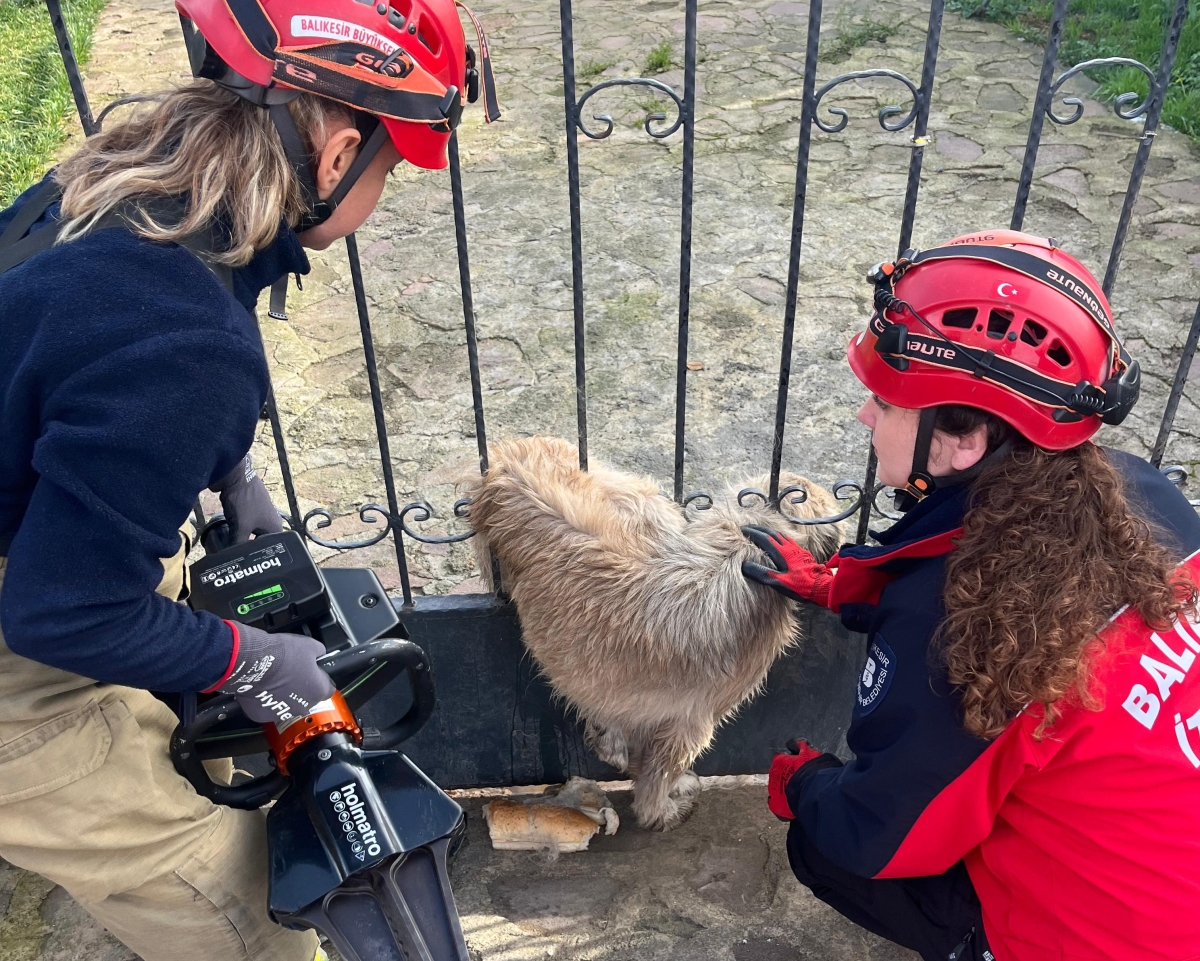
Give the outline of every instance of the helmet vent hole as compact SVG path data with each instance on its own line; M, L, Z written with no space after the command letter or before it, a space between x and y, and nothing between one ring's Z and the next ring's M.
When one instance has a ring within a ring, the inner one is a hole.
M1003 339L1013 321L1013 313L1006 311L992 310L989 315L987 326L987 337L994 339Z
M402 22L407 19L411 11L411 0L391 0L390 5L392 10L397 14Z
M1056 339L1047 350L1046 355L1062 367L1068 367L1071 362L1071 358L1070 354L1063 344Z
M1020 339L1024 342L1032 346L1036 347L1040 345L1047 335L1047 329L1042 325L1031 319L1026 319L1021 330Z
M439 54L441 45L437 34L428 30L429 25L426 19L422 16L418 29L418 39L435 57Z
M977 312L976 308L966 308L946 311L942 318L943 326L955 328L970 329L974 322Z

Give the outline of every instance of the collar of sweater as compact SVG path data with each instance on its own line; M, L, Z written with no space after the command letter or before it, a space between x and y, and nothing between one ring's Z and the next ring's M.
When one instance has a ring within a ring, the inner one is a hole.
M288 273L309 274L310 264L295 231L282 219L275 238L269 245L259 250L249 263L232 271L234 297L248 310L253 311L262 291L281 277Z

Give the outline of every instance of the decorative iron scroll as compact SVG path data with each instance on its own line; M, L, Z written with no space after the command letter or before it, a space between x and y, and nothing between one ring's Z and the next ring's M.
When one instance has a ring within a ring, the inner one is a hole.
M1063 103L1074 108L1073 114L1068 117L1062 117L1056 114L1051 104L1060 89L1067 80L1089 69L1106 66L1128 66L1141 70L1146 76L1149 83L1148 92L1144 99L1134 108L1130 110L1124 109L1127 104L1139 101L1140 95L1135 92L1128 92L1118 95L1113 102L1114 112L1123 119L1132 120L1144 115L1155 95L1157 81L1154 74L1149 67L1137 60L1119 57L1091 59L1078 64L1063 73L1052 85L1047 103L1046 111L1053 121L1060 125L1068 125L1077 122L1084 114L1083 101L1077 97L1065 97Z
M111 111L118 107L144 102L158 101L162 99L162 95L142 95L138 94L125 97L115 100L106 105L94 119L95 126L98 131L102 128L105 119Z
M1165 475L1167 479L1177 487L1183 489L1190 475L1187 469L1181 465L1174 465L1160 468L1161 473ZM1200 499L1190 499L1189 497L1188 502L1193 508L1200 508Z
M891 489L894 497L894 490L883 484L877 484L874 489L871 500L871 505L874 512L883 517L893 521L897 521L903 517L902 513L880 506L878 499L879 495Z
M386 520L387 524L381 531L365 540L357 541L334 541L326 540L314 534L308 525L313 518L319 518L315 526L318 530L328 528L333 520L332 514L325 508L316 508L305 514L301 524L303 534L314 543L327 548L345 550L369 547L381 542L387 537L392 527L391 517L386 509L376 504L365 504L358 511L360 520L367 524L377 524L377 518L367 515L374 514Z
M889 69L879 68L851 72L835 77L820 88L814 96L813 109L813 120L819 128L828 133L840 132L847 126L849 118L848 111L841 107L834 106L826 108L829 113L840 118L837 122L831 124L822 120L816 110L825 94L839 85L856 80L874 78L885 78L897 80L907 87L913 98L913 103L908 112L899 121L889 122L889 118L903 113L903 108L897 105L889 105L880 109L878 119L881 127L888 131L899 131L911 124L917 117L922 101L922 95L917 85L903 74Z
M813 526L837 523L850 517L862 508L864 501L863 489L857 482L849 479L843 479L833 483L832 492L836 500L843 501L854 498L853 504L840 513L830 516L814 518L798 518L782 512L784 517L791 523L800 526ZM794 504L804 503L808 498L808 491L800 485L791 485L780 490L773 504L778 509L785 498L789 498L788 502ZM756 488L743 488L737 495L737 503L743 507L751 507L749 501L755 498L761 501L763 505L771 505L772 501L768 494Z
M578 101L575 107L576 124L585 135L594 140L605 139L613 133L615 120L609 114L594 114L593 119L605 123L605 128L599 132L594 132L587 127L582 118L582 109L587 100L600 91L609 88L621 86L643 86L653 89L670 97L674 101L679 113L671 127L661 130L653 130L650 123L664 121L668 118L665 113L648 113L644 121L644 129L653 138L662 139L671 135L683 125L685 114L684 101L670 86L660 81L648 78L614 78L600 83L588 89Z
M409 503L400 512L398 523L403 532L419 542L431 544L446 544L464 541L476 535L473 530L462 533L442 536L422 534L408 525L407 518L410 513L414 515L413 519L420 524L433 518L433 508L427 501ZM458 518L465 518L470 504L470 498L460 498L453 506L453 515Z

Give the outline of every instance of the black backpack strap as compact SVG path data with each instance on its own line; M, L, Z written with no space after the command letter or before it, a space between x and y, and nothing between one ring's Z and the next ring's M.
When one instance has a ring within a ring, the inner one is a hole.
M46 226L30 235L24 237L0 250L0 274L24 262L43 250L53 245L58 235L60 226L57 222Z
M48 208L62 198L62 187L51 178L43 183L18 211L0 235L0 252L5 250L24 238L30 229L42 216Z
M212 259L215 244L210 233L199 235L191 235L182 239L179 243L205 265L217 278L222 285L229 293L233 294L233 287L232 268L227 264L216 262Z
M62 187L52 179L44 182L22 206L0 235L0 274L23 262L53 244L59 233L58 222L48 225L30 235L29 229L44 215L45 211L61 199Z
M23 205L0 236L0 275L53 245L61 230L61 221L55 221L30 234L29 228L40 219L48 208L61 199L62 187L53 181L48 181ZM91 227L92 231L120 227L130 230L135 222L134 212L140 209L157 218L180 220L184 212L184 204L176 197L161 197L136 201L127 201L110 210ZM233 293L232 270L228 265L214 262L213 258L217 245L211 228L184 238L179 243L213 272L228 292Z
M286 272L272 285L271 289L268 314L274 319L287 321L286 305L289 277Z

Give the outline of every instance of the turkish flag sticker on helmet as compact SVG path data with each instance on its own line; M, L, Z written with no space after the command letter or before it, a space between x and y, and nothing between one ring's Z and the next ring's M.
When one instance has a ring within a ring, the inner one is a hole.
M875 286L874 313L866 329L848 347L849 364L865 386L889 403L908 409L960 404L982 409L1004 419L1028 439L1048 449L1065 449L1089 439L1103 423L1120 424L1139 397L1140 368L1119 343L1105 293L1084 265L1049 240L1012 231L996 230L967 235L926 251L907 251L893 265L881 265L867 276Z

